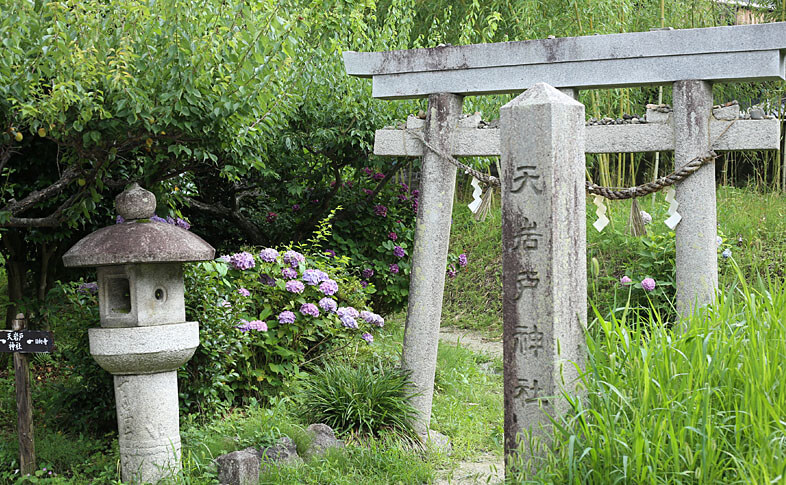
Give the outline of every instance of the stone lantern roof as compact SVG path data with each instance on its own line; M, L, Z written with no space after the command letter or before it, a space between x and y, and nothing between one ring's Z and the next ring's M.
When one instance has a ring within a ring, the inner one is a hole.
M65 267L91 267L137 263L185 262L211 260L215 255L215 249L197 235L175 225L153 221L156 205L155 196L135 183L117 197L115 202L118 213L126 222L102 228L83 238L64 254L63 259Z

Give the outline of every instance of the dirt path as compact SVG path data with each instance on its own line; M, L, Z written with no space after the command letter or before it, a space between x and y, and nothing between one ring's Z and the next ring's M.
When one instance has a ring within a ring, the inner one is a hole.
M502 458L492 454L486 453L476 457L475 461L458 462L455 468L442 472L439 478L435 481L435 485L455 485L500 484L504 483L504 462ZM451 345L459 345L473 351L493 357L502 358L502 343L501 338L495 340L487 338L474 331L450 327L440 328L440 340Z
M455 469L446 471L435 481L435 485L467 485L484 484L495 485L504 483L504 464L502 459L492 454L484 454L477 457L479 461L475 462L462 462L458 463Z
M451 345L459 345L475 352L483 353L490 356L495 357L502 358L502 341L501 337L497 339L490 339L485 337L474 331L449 327L442 327L440 330L440 340Z

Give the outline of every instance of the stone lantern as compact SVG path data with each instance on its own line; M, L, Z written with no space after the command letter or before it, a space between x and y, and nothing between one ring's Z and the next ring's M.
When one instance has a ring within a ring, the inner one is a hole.
M99 365L114 376L114 383L123 481L136 483L157 482L164 477L176 474L180 469L180 450L177 369L191 358L199 342L198 322L185 322L183 262L213 259L215 250L198 236L175 225L151 221L156 207L155 195L134 183L115 199L117 212L126 222L100 229L77 242L62 258L66 267L97 267L101 327L89 329L90 352Z

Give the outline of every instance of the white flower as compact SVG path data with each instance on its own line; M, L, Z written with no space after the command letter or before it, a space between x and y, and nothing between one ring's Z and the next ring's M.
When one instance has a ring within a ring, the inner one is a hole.
M647 212L642 210L640 213L642 220L645 225L651 223L652 221L652 216L648 213Z

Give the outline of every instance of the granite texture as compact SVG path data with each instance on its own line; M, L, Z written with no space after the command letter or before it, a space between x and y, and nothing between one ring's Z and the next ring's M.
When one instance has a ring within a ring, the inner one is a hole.
M177 324L143 327L115 328L92 328L88 330L90 353L100 366L112 374L147 374L175 370L190 359L199 344L199 330L197 322L187 322Z
M146 375L115 375L114 380L118 425L118 437L123 481L133 483L154 483L177 474L180 469L180 448L177 379L177 372L171 371Z
M716 194L715 177L715 162L703 166L696 172L676 186L676 198L682 219L676 230L676 276L677 310L682 315L688 315L694 308L709 304L714 298L718 287ZM673 95L675 136L675 167L679 168L698 156L705 156L710 150L709 120L711 116L713 101L711 83L692 80L674 83Z
M584 331L587 307L585 190L584 185L584 106L547 84L538 84L501 108L503 242L503 344L506 456L515 453L521 432L531 432L547 438L546 429L551 425L547 415L566 411L567 403L559 397L563 388L574 393L577 377L574 363L582 368L584 360ZM525 133L538 133L535 137L521 135Z
M420 194L412 256L408 305L402 355L402 367L410 372L416 396L412 398L412 403L418 413L415 423L415 429L422 432L428 429L430 421L439 332L447 259L456 173L456 167L430 151L423 155L420 178ZM462 109L462 97L450 94L438 94L430 97L426 122L425 136L429 143L441 150L450 151L450 133L456 128Z
M182 263L148 263L144 264L132 264L98 267L99 309L102 327L124 327L160 325L185 321L183 267Z

